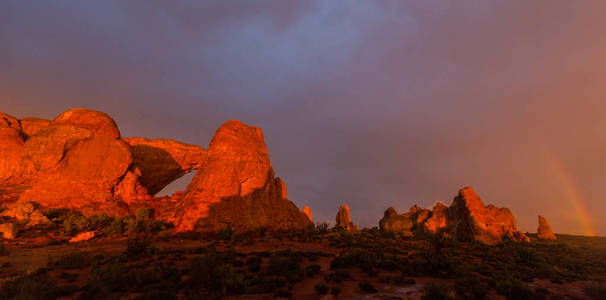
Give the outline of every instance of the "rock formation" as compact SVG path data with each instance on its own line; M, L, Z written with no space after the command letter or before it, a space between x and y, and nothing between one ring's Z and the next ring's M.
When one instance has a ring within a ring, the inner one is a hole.
M206 159L206 151L201 147L167 139L148 139L137 137L123 139L130 145L133 158L133 168L140 173L138 180L142 187L145 188L147 194L154 195L160 191L171 182L200 167Z
M393 207L389 207L384 213L384 217L380 220L379 224L381 231L385 232L400 233L404 235L412 235L411 231L414 224L412 220L409 215L398 215L396 211Z
M112 215L132 214L138 207L146 206L158 209L158 217L174 222L178 231L192 230L197 226L201 230L214 231L227 226L242 230L263 227L274 230L303 229L312 222L287 199L286 186L280 178L275 178L261 130L255 127L249 127L238 121L229 121L216 131L208 152L200 147L166 139L122 138L114 120L104 113L85 109L71 109L51 121L34 118L17 119L6 114L0 115L0 205L11 218L33 220L32 226L44 220L39 212L51 208L65 208L79 211L86 215L102 212ZM199 170L185 192L162 198L153 198L154 194L176 179L195 169ZM33 203L37 207L26 216L20 210Z
M393 208L389 208L380 222L380 226L383 231L390 231L397 232L409 230L432 233L443 231L452 235L461 241L477 241L487 244L496 244L505 239L521 242L530 240L522 232L518 231L515 219L510 211L506 208L498 208L492 205L485 206L472 188L468 187L460 190L449 207L439 202L435 205L432 211L413 206L408 213L398 215Z
M176 210L171 218L177 226L177 231L186 231L196 228L203 231L216 231L227 226L239 230L245 230L263 227L274 230L303 229L312 224L287 197L286 184L279 178L275 178L261 129L255 127L250 127L239 121L228 121L217 130L209 146L207 159L188 186L182 200L176 206Z
M307 206L306 206L302 209L302 213L309 219L309 221L313 223L312 210Z
M545 239L556 240L557 238L553 232L549 224L545 218L539 215L538 218L539 226L537 232L537 237L541 239Z
M511 212L506 208L498 208L492 205L484 206L485 205L470 186L459 191L458 195L450 206L451 214L456 220L455 231L456 238L461 241L479 241L486 244L495 244L501 242L504 238L508 238L514 241L521 242L530 240L522 232L518 231L515 219Z
M341 205L336 216L336 223L335 227L343 229L347 231L356 231L357 227L353 224L351 220L349 207L347 205L343 204L344 205Z

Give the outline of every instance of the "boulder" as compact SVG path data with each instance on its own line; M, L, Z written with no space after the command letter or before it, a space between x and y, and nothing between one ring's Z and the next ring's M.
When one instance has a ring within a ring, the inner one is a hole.
M409 216L403 215L398 215L396 211L393 207L389 207L384 213L384 217L380 220L379 225L382 232L400 233L406 235L411 235L411 230L414 224L412 220Z
M312 212L312 210L307 206L306 206L302 209L302 213L309 219L309 221L313 223Z
M336 216L336 225L335 227L343 229L347 231L356 231L357 227L353 224L351 220L349 207L347 205L343 204L344 205L341 205Z
M262 227L272 230L301 230L312 224L287 197L286 185L280 178L276 178L269 157L261 129L234 120L227 122L217 130L208 148L208 157L202 167L198 169L192 181L188 186L182 199L177 203L173 213L169 218L176 226L176 231L186 231L195 229L202 231L216 231L228 226L238 231L244 231Z
M543 239L556 240L557 238L553 232L549 224L545 218L539 215L538 218L539 226L537 232L537 234L538 238Z
M78 234L74 237L69 240L69 243L73 243L82 242L90 240L95 237L95 232L93 231L89 231L87 232L83 232Z
M4 224L0 224L0 234L6 239L12 239L16 238L18 232L17 227L15 224L11 223L2 223Z
M455 237L461 241L478 241L490 245L499 243L505 238L518 242L529 241L528 237L518 231L515 219L511 212L506 208L498 208L492 205L485 206L482 201L471 187L468 187L460 190L449 209L449 214L456 220L455 231Z

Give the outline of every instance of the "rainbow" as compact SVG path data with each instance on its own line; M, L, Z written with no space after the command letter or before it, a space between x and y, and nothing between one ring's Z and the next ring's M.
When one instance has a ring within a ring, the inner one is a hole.
M586 207L582 197L574 181L569 174L569 173L562 161L553 155L548 155L550 164L555 172L554 173L557 177L565 191L567 196L575 210L578 216L584 231L584 234L588 236L595 236L595 231L592 224Z

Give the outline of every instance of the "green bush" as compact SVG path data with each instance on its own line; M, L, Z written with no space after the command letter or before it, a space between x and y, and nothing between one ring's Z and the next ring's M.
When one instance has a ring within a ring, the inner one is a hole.
M135 259L143 257L152 254L154 250L151 243L151 238L146 235L145 236L130 238L127 241L127 245L126 249L124 253L128 259Z

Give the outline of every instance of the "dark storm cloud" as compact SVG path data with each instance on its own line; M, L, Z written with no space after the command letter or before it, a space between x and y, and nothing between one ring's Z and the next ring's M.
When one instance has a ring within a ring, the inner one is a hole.
M275 170L288 184L290 198L299 206L310 205L317 220L333 219L339 203L350 204L354 221L366 226L375 225L387 205L402 211L415 203L431 207L437 200L449 203L459 187L473 185L485 202L511 207L523 230L536 230L536 214L546 215L556 232L582 233L581 222L565 189L553 170L553 158L561 161L585 202L598 233L606 235L606 225L600 218L606 207L606 167L606 84L606 21L600 14L606 3L557 1L546 3L509 2L401 1L352 2L318 1L224 1L192 2L108 1L97 2L65 1L41 2L5 1L0 6L0 110L19 116L32 115L50 118L71 107L87 107L107 112L115 118L125 136L167 137L206 146L216 128L225 120L238 119L263 128Z

